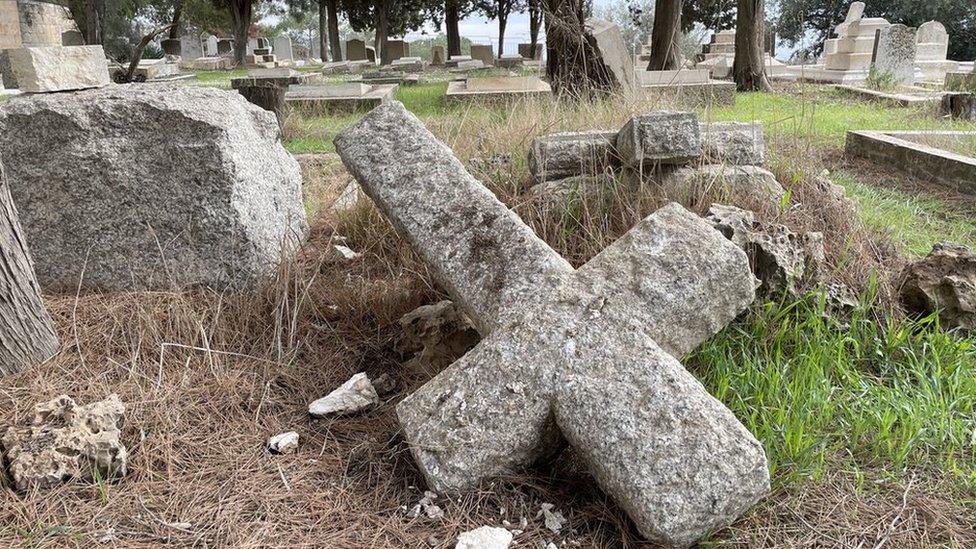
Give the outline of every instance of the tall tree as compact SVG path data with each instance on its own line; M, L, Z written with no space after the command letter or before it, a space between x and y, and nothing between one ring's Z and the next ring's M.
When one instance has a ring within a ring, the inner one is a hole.
M390 63L389 53L384 54L388 37L399 36L422 27L427 20L435 20L438 26L440 13L444 6L441 0L345 0L342 5L353 31L359 32L374 31L376 55L385 63Z
M530 58L535 59L539 34L543 19L542 0L528 0L529 27L530 33Z
M585 22L589 14L589 3L585 0L543 0L546 35L547 59L547 70L554 92L565 97L586 97L594 94L614 91L616 80L613 74L608 71L603 62L597 62L600 58L595 45L585 27Z
M682 5L682 0L656 0L654 23L651 38L651 53L647 70L651 71L660 70L674 70L679 68L680 62L680 47L678 41L680 37Z
M234 54L235 62L239 65L243 65L246 53L250 27L251 27L254 10L254 4L262 0L213 0L215 6L219 8L225 9L229 12L231 21L232 33L234 40Z
M509 16L513 11L517 12L524 9L524 0L478 0L475 2L477 10L483 14L488 19L497 19L499 32L498 49L498 57L500 58L504 50L504 38Z
M771 91L771 86L765 73L764 50L764 35L765 17L764 0L738 0L735 43L735 56L733 64L733 76L739 91Z
M323 1L326 6L327 17L328 21L327 25L328 29L328 43L331 48L332 61L340 61L343 59L340 40L338 15L339 11L338 6L338 0L320 0L320 6ZM325 57L325 44L322 44L323 48L321 51L323 60ZM324 34L326 30L320 27L320 35Z
M460 0L445 0L445 16L447 40L447 53L448 57L461 55L461 42L459 30L459 21L461 17L460 10Z

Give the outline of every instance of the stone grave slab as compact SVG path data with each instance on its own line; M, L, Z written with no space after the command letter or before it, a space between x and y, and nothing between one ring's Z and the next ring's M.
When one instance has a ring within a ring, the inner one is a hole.
M613 74L622 92L627 93L635 91L638 87L634 74L635 68L627 46L622 37L619 27L609 22L591 18L586 21L586 27L596 42L597 48L608 71Z
M915 79L916 35L916 29L899 24L894 24L880 30L877 46L877 54L873 64L878 73L889 75L893 78L893 83L899 87L909 87L914 85Z
M371 109L393 99L398 86L397 84L370 84L358 82L337 84L310 84L290 87L285 96L286 104L294 108L299 108L311 111L330 111L345 112Z
M659 111L632 118L619 132L616 142L616 151L624 165L634 170L654 165L658 163L679 164L698 159L703 153L699 123L694 113L682 112Z
M6 51L7 62L18 87L22 92L29 93L64 91L100 87L110 83L106 59L102 46L50 46L46 47L25 47Z
M885 166L893 167L919 178L940 183L963 193L976 195L976 159L932 146L925 145L918 142L933 137L976 139L976 132L954 131L849 131L846 138L845 153L850 156L864 158Z
M470 56L472 60L478 60L487 66L493 66L495 59L493 49L491 45L485 45L471 44L471 54Z
M916 54L916 66L919 71L921 80L932 82L943 82L947 73L959 71L959 62L947 60L949 37L944 25L937 21L930 21L923 24L918 28Z
M661 208L576 272L470 174L436 138L401 105L395 102L375 110L336 137L336 149L350 171L486 337L474 349L398 405L397 413L415 459L432 489L471 489L484 479L513 472L556 450L563 436L583 458L601 487L626 511L646 538L672 546L686 546L735 519L770 489L764 449L720 401L716 401L676 360L724 326L752 301L756 285L744 253L697 216L674 204Z
M491 101L521 99L527 97L540 97L551 96L552 92L549 84L534 76L525 76L523 77L503 77L469 78L465 81L454 81L449 83L446 98L450 101Z

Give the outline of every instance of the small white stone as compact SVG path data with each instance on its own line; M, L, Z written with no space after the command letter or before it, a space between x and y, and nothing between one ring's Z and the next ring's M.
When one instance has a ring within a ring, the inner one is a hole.
M454 549L507 549L513 541L513 535L505 529L501 528L486 526L481 527L464 533L458 536L457 543Z
M332 246L331 259L335 261L351 261L359 258L362 254L355 252L346 246L337 244Z
M555 505L547 503L546 504L542 504L541 509L537 515L536 519L543 517L546 528L555 533L559 533L566 521L566 519L560 511L553 511Z
M326 396L311 403L309 407L309 413L316 417L326 417L332 415L354 413L375 405L379 403L379 397L368 377L365 373L358 373L351 378L341 386Z
M267 444L269 450L279 454L288 454L293 452L297 449L299 441L299 433L292 431L270 437Z

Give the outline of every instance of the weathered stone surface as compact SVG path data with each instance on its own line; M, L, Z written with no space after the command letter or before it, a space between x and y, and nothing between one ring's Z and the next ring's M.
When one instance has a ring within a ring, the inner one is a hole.
M645 536L670 545L686 545L735 518L769 489L763 448L721 403L714 399L676 360L722 328L752 301L756 284L744 253L698 217L673 203L652 215L576 272L569 268L550 269L546 283L534 285L533 301L508 301L502 308L479 308L481 325L492 328L479 345L401 403L396 410L415 459L432 489L467 489L485 478L514 471L559 448L558 438L565 436L587 462L602 487L629 513ZM469 247L470 218L494 221L493 247L547 259L554 257L549 247L535 245L523 223L496 202L483 200L472 210L471 201L487 190L456 169L453 157L403 108L383 107L382 125L369 115L337 138L337 150L357 179L444 282L457 303L480 299L484 288L469 284L470 264L454 260ZM497 280L496 293L512 295L509 288L523 289L539 270L506 269L509 263L479 254L472 257L480 269L501 269L507 276ZM402 170L403 158L395 152L409 148L425 161L427 168ZM457 217L466 220L465 230L442 232L443 225L457 223ZM413 204L434 202L435 218ZM451 174L454 185L443 182Z
M105 400L87 405L78 405L70 397L62 395L46 403L37 405L31 426L9 428L1 439L9 465L9 470L17 489L23 491L35 488L48 488L72 478L92 481L96 472L104 479L125 475L127 471L127 451L120 439L125 407L117 395L111 395Z
M704 156L711 162L738 165L762 166L765 162L765 145L761 124L756 124L732 122L701 123L701 137Z
M616 161L614 149L618 131L596 131L559 133L545 136L534 139L528 155L529 170L538 182L554 180L572 176L599 174L615 165Z
M537 184L530 188L526 194L534 203L545 208L556 209L566 209L573 208L584 202L598 199L616 188L617 179L614 173L603 173L598 175L575 176Z
M898 86L913 86L915 79L916 37L916 30L901 24L893 24L881 30L877 45L877 55L873 65L880 74L887 74L893 79L893 83Z
M94 46L66 46L26 47L7 51L9 65L20 90L29 93L73 90L105 86L110 83L106 59L101 45Z
M786 192L770 171L754 166L733 166L706 164L707 165L682 167L663 176L659 182L667 198L688 206L699 204L704 200L713 201L744 197L751 202L780 203Z
M112 290L166 288L195 285L247 287L256 284L278 265L291 242L303 237L307 230L298 163L279 143L279 131L274 116L248 103L238 94L215 89L180 86L132 85L69 93L35 95L14 98L0 109L0 148L8 169L8 178L42 285L75 288L83 276L84 286Z
M823 238L821 233L796 234L783 225L759 222L752 212L731 206L713 204L709 210L708 221L734 243L745 251L749 257L751 266L755 275L762 283L761 289L769 296L794 291L796 282L804 276L808 268L813 268L823 258Z
M292 431L270 437L267 444L269 450L278 454L289 454L297 450L299 441L299 433Z
M903 271L900 278L900 299L907 312L914 315L928 315L939 311L941 324L946 328L957 328L969 332L976 331L976 253L964 246L951 243L940 243L935 245L927 257L910 264Z
M315 401L309 405L309 415L322 418L335 415L350 414L358 412L373 406L379 403L379 397L366 373L358 373L351 378L338 388L326 396Z
M698 121L695 114L678 112L660 111L632 118L620 131L616 139L617 154L625 165L632 168L637 168L643 165L666 164L680 164L699 158L703 152Z
M535 302L572 270L570 265L540 239L488 190L469 174L446 146L435 139L418 119L397 102L391 102L375 109L335 137L336 149L347 168L377 205L394 221L399 230L430 267L437 280L454 298L482 334L487 334Z
M507 529L487 526L482 527L469 531L463 533L458 536L455 549L508 549L513 540L513 535Z
M434 304L422 306L403 316L399 321L402 331L395 343L395 350L403 356L410 357L408 365L416 366L433 373L438 372L461 357L478 343L480 337L470 320L455 304L447 299Z
M607 72L614 77L620 92L630 93L636 90L638 86L636 80L630 49L624 41L618 26L607 21L591 18L586 21L585 28L590 34Z

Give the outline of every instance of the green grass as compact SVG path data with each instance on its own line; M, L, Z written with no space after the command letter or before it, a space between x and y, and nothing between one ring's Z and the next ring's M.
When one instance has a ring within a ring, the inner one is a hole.
M895 479L907 470L931 467L945 471L963 487L976 488L976 466L973 449L976 420L976 350L973 339L964 339L938 329L934 320L878 322L862 308L844 325L825 313L821 300L813 298L780 307L770 302L704 345L689 361L711 393L727 404L763 444L777 485L807 478L819 478L840 460L855 470L881 470Z
M199 71L191 71L196 75L196 79L188 82L188 84L209 86L230 89L231 85L230 80L237 77L246 76L248 70L241 68L237 69L229 70Z

